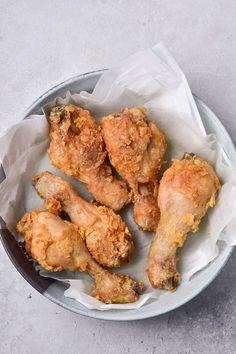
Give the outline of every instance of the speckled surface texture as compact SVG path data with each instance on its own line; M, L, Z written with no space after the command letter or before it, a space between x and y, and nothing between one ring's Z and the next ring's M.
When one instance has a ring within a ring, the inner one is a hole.
M69 0L11 1L0 0L0 132L22 118L22 112L39 96L54 85L72 76L92 70L109 67L136 51L153 45L160 40L166 44L186 74L192 90L206 102L219 117L236 144L236 68L235 64L236 48L236 2L232 0L199 0L127 1ZM236 252L234 252L226 266L214 282L196 298L184 306L168 314L149 320L125 323L105 322L82 317L69 312L50 302L30 287L14 268L0 244L0 353L9 354L55 353L60 354L84 353L88 354L117 353L236 353Z

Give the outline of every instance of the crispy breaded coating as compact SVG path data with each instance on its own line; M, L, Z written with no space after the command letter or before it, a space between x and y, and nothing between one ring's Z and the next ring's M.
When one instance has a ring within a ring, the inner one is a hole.
M101 128L97 126L96 122L88 111L74 105L67 105L60 107L54 107L51 112L49 117L51 126L50 131L50 146L48 150L48 154L53 165L61 170L69 176L79 179L86 184L89 191L95 197L97 201L115 210L120 210L123 206L129 202L129 196L126 184L113 176L111 169L105 162L106 152L101 132Z
M72 186L63 179L49 172L43 172L33 178L33 183L37 192L46 202L45 207L54 213L62 210L67 213L73 223L84 230L84 236L87 247L94 259L105 267L118 267L129 261L134 247L131 234L127 226L119 215L115 214L112 209L102 206L97 206L82 199Z
M146 112L146 108L125 108L121 113L107 116L102 118L101 123L103 136L111 163L122 177L128 182L132 190L134 199L134 218L140 229L150 231L155 231L159 220L159 209L157 203L158 189L157 174L163 163L164 156L167 146L165 136L154 122L147 120Z
M83 239L83 235L78 227L67 221L62 220L60 217L47 211L42 211L36 210L24 215L17 225L17 231L24 235L26 251L44 268L50 271L54 271L67 270L85 272L95 279L94 285L95 289L90 294L105 303L121 303L134 302L138 300L139 294L143 288L143 282L136 282L128 276L115 273L111 273L104 269L93 259L88 251Z
M176 268L176 264L177 258L176 253L178 248L182 247L189 231L196 232L202 218L206 213L209 207L215 206L217 192L220 187L220 182L214 170L210 164L194 154L186 154L182 160L175 160L170 168L164 174L160 182L158 201L161 215L155 238L152 242L150 247L148 259L148 276L151 283L154 288L164 288L171 291L175 290L180 277L180 275Z

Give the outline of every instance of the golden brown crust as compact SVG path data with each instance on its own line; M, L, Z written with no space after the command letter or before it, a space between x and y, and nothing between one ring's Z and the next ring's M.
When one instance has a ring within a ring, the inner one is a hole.
M114 214L114 212L105 207L100 206L96 208L99 213L99 220L103 225L103 234L101 238L101 228L95 228L93 224L91 227L87 227L84 231L85 235L86 244L89 250L92 255L98 262L104 266L109 267L119 267L124 264L129 262L134 249L134 245L132 240L132 236L128 228L123 221L119 215Z
M78 193L74 190L70 184L63 179L49 172L43 172L33 178L33 183L39 195L46 201L45 206L54 213L58 213L61 209L66 212L70 218L72 222L84 230L84 235L86 244L90 252L96 261L107 267L118 267L129 261L134 248L132 236L127 226L119 215L115 214L111 209L90 203L81 198Z
M153 287L158 288L165 288L172 291L176 289L180 276L176 269L176 253L178 248L183 246L185 240L188 232L196 232L202 217L206 214L208 208L214 206L217 192L220 187L220 182L214 170L210 164L196 155L186 154L183 159L174 161L172 165L164 174L160 183L158 201L160 209L161 215L160 221L157 229L156 236L152 242L149 252L148 261L148 277Z
M44 203L44 208L52 213L56 215L59 215L61 213L62 209L62 207L60 201L52 197L47 199L46 199Z
M22 219L18 223L16 228L18 232L24 234L25 247L28 253L40 264L46 269L50 271L59 271L65 268L71 270L77 269L76 265L74 264L72 256L73 252L73 245L78 243L81 236L79 229L73 225L64 221L65 226L55 238L53 236L47 227L47 218L49 220L53 218L52 214L48 212L44 212L37 210L30 213L26 213ZM50 254L53 246L53 252L57 254L57 258L56 263L54 257Z
M108 206L115 210L120 209L129 202L128 190L125 183L115 178L112 174L110 167L106 165L105 161L106 153L100 127L98 127L94 119L88 111L73 105L53 108L49 117L51 126L50 131L50 145L48 151L49 156L53 165L61 170L68 175L78 179L86 183L89 190L99 202Z
M145 108L126 108L120 113L102 118L101 123L103 136L111 163L119 173L129 184L132 189L134 201L137 204L135 208L134 215L136 221L140 228L144 230L155 231L158 221L159 213L157 203L157 174L162 164L167 145L166 140L164 135L154 122L147 120Z
M49 156L53 165L72 177L76 177L87 183L87 171L98 167L103 163L106 156L102 135L93 118L88 111L73 105L69 105L62 107L54 107L51 112L50 117L50 122L51 126L50 133L50 138L51 142L48 151Z
M166 142L164 134L160 130L154 122L147 121L147 119L144 108L125 108L120 114L112 115L102 118L101 123L103 135L111 163L118 170L119 174L125 178L132 188L136 188L137 182L146 183L153 179L156 180L156 175L162 164L164 155L166 148Z
M91 293L91 295L99 300L104 302L108 304L115 303L129 303L137 301L139 297L139 295L142 291L144 287L143 281L138 282L134 282L129 276L121 274L104 272L97 275L96 279L95 288Z
M86 272L95 279L94 290L90 294L105 303L124 303L137 301L143 288L143 282L136 282L128 276L115 273L110 273L102 268L90 255L84 242L82 231L75 225L69 222L62 220L59 216L47 211L43 211L35 210L30 213L26 213L18 223L16 228L24 237L26 248L28 252L41 266L50 271L71 270L71 271L78 270L82 272Z

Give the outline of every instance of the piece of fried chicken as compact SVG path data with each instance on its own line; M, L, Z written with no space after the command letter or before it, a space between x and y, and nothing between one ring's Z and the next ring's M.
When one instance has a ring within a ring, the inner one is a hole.
M45 269L51 271L69 270L73 271L78 270L82 272L87 272L95 281L95 288L91 293L92 296L105 303L125 303L137 301L143 286L143 282L136 282L128 276L115 273L111 273L101 267L91 256L83 240L83 236L80 229L75 225L67 221L62 220L59 216L47 211L43 211L35 210L24 215L17 225L17 231L23 235L27 252Z
M73 105L67 105L60 107L54 107L51 112L49 117L51 126L50 131L50 145L48 152L50 158L53 165L61 170L69 176L79 179L86 184L89 191L95 197L97 201L115 210L119 210L130 201L126 184L113 176L111 169L105 162L106 153L100 127L98 127L94 119L88 111Z
M185 154L184 159L174 161L172 165L164 174L160 182L158 201L161 215L155 237L151 244L148 259L148 276L151 283L154 288L164 288L171 291L175 290L180 276L179 272L176 269L176 263L177 259L176 254L178 248L183 246L185 240L188 232L196 232L202 217L205 215L209 207L213 207L215 204L217 191L220 187L219 179L211 165L197 156L192 154Z
M33 178L33 183L36 190L40 196L46 201L45 206L48 210L55 212L62 210L68 214L72 223L84 229L84 235L86 244L89 251L96 261L106 267L118 267L129 261L134 247L131 234L121 217L108 208L103 206L97 206L82 199L69 183L63 179L49 172L43 172Z
M101 123L103 136L111 163L122 177L127 181L132 189L134 200L134 218L140 229L148 231L155 231L159 220L159 209L157 205L158 188L157 179L157 174L163 162L164 155L167 147L166 140L164 135L154 122L147 120L145 108L125 108L121 113L107 116L102 118Z

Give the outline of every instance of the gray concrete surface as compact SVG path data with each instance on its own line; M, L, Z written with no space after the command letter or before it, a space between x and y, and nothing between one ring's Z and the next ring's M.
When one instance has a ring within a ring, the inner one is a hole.
M186 74L192 90L204 100L217 114L236 143L236 67L235 63L236 49L236 0L165 0L161 1L71 0L31 0L0 0L0 132L13 123L21 119L22 112L40 95L54 85L74 75L96 69L110 67L137 50L151 46L160 40L164 41ZM112 353L236 353L236 252L214 282L196 298L184 306L168 314L150 320L127 323L113 323L86 318L70 313L45 299L27 284L13 267L0 244L0 353L9 354L56 353L60 354L84 353L89 354Z

